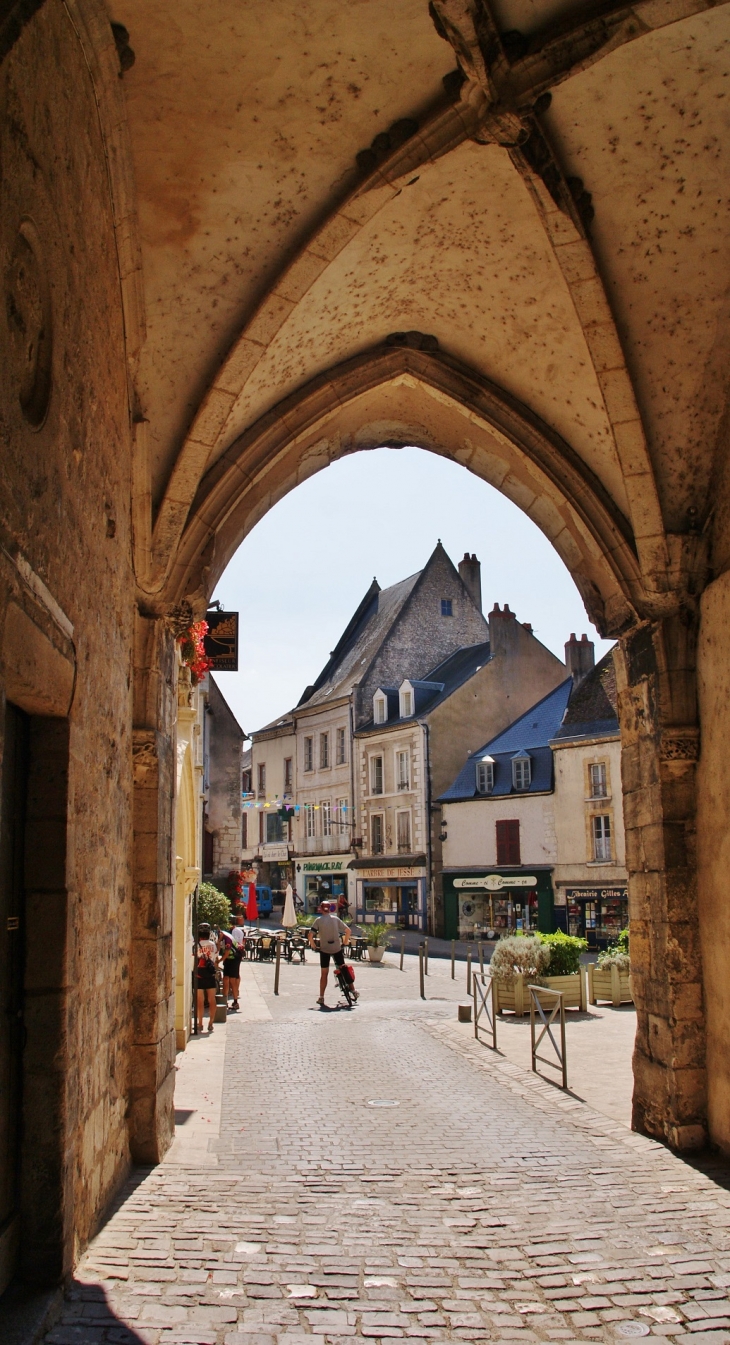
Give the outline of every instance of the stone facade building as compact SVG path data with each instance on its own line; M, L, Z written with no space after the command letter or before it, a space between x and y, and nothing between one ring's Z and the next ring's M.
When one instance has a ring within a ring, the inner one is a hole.
M126 0L123 29L99 0L8 0L0 14L0 246L4 295L0 325L0 581L2 785L0 982L13 1023L0 1054L6 1147L0 1175L0 1274L53 1283L69 1271L132 1161L156 1163L169 1145L174 1125L177 637L205 607L232 553L273 502L347 452L411 443L449 457L504 492L542 529L566 564L601 635L614 638L637 1028L633 1124L682 1151L711 1140L730 1153L730 905L727 901L730 798L730 464L727 407L728 138L724 118L729 7L694 1L561 12L540 0L523 13L441 0L314 8L305 51L297 24L282 25L270 4L181 7L173 22L162 0Z
M228 875L233 870L240 870L242 857L242 782L244 733L216 683L214 675L208 676L205 714L206 794L203 846L203 875L213 881L225 892Z

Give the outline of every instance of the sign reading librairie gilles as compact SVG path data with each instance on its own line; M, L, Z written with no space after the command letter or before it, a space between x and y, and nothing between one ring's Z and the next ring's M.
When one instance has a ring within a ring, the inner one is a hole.
M206 613L205 620L208 626L208 632L204 637L204 646L207 657L212 660L212 671L238 671L238 612L210 611Z

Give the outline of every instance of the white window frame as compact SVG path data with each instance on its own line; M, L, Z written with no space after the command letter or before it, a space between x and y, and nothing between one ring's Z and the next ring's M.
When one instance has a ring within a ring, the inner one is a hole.
M303 806L305 837L309 839L316 837L316 817L314 803L305 803Z
M388 716L388 708L387 697L381 693L376 693L373 700L373 718L375 724L383 724L387 722Z
M396 814L396 846L398 854L408 854L412 853L412 821L411 810L399 810ZM400 837L400 831L401 819L406 819L407 823L407 846L402 849Z
M479 795L484 796L491 794L494 788L494 761L482 759L476 763L475 778L476 790Z
M314 771L314 740L313 736L305 736L303 746L304 772L308 773Z
M530 787L532 781L531 760L528 756L523 756L512 759L512 779L514 789L519 792L526 792Z
M399 714L401 719L410 718L414 715L414 706L415 700L413 688L409 683L404 683L399 690Z
M411 787L410 782L410 754L408 749L397 749L395 753L395 767L396 787L397 791L409 791ZM405 762L405 770L402 769Z
M373 855L385 853L385 813L374 813L370 815L369 824L369 834L371 853ZM374 837L375 823L379 821L380 835L380 843L377 849L375 846Z
M602 799L608 797L607 769L605 761L596 763L589 763L590 799ZM596 786L596 780L594 776L594 771L598 776L598 789Z
M335 800L335 808L334 829L342 833L346 832L347 828L347 814L349 810L349 806L347 797L343 797Z
M319 746L320 750L319 755L319 763L320 769L329 769L330 765L330 733L327 731L320 733Z
M341 765L346 764L347 759L346 736L346 731L345 727L338 727L336 731L336 764Z
M384 758L382 753L372 755L369 759L370 791L371 796L378 797L384 795ZM379 763L380 787L376 788L376 775L378 770L377 763Z
M323 837L331 837L333 828L332 825L332 811L331 800L328 799L320 801L321 825L321 833Z
M593 861L605 863L612 862L612 831L610 814L592 814L591 819Z

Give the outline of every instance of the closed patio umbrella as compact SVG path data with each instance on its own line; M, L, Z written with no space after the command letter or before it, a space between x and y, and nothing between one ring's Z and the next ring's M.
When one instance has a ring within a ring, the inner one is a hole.
M246 917L249 922L257 922L259 915L258 910L255 883L249 884L249 894L246 906Z
M282 925L286 928L292 928L296 926L296 914L294 905L292 885L289 882L286 887L284 910L283 909Z

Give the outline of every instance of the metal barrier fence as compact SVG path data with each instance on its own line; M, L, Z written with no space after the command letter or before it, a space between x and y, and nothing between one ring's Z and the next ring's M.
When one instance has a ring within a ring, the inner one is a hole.
M494 982L489 974L486 985L483 976L481 984L475 973L473 980L474 1020L474 1030L475 1038L479 1041L479 1029L482 1016L486 1018L488 1026L487 1030L492 1034L492 1049L497 1049L497 1019L494 1000Z
M562 1072L562 1088L568 1090L564 997L563 992L530 984L528 988L530 999L530 1021L532 1068L533 1072L537 1072L537 1062ZM558 1060L539 1055L538 1050L546 1035L553 1048ZM543 997L550 997L556 1001L547 1017L541 1001ZM560 1035L560 1046L556 1041L553 1031L556 1015L559 1015ZM539 1036L536 1041L536 1012L542 1025Z

